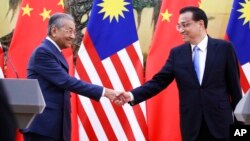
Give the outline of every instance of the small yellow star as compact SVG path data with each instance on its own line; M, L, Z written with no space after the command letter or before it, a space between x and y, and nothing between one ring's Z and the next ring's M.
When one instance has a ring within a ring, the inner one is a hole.
M56 4L60 6L61 5L64 10L64 1L62 0L60 0L58 4Z
M51 10L46 10L48 9L44 8L42 13L40 14L43 18L43 21L45 21L45 20L50 18L50 14Z
M162 13L161 12L162 18L163 16L162 21L166 20L166 21L170 22L170 18L172 15L173 14L169 13L167 9L166 9L164 13Z
M32 8L31 7L30 9L29 4L25 4L27 5L24 7L22 7L23 12L22 16L26 15L30 16L30 12L34 9Z

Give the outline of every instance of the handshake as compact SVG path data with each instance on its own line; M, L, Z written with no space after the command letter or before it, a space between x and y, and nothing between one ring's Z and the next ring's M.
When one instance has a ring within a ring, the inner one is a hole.
M117 91L111 89L105 88L104 96L111 100L114 103L119 106L121 106L128 102L133 100L133 98L131 97L133 97L131 93L127 92Z

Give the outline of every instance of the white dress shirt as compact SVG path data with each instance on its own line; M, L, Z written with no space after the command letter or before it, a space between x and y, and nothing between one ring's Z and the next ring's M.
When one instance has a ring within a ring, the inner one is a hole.
M47 35L46 39L53 43L59 51L60 53L61 51L61 50L57 44L48 36Z

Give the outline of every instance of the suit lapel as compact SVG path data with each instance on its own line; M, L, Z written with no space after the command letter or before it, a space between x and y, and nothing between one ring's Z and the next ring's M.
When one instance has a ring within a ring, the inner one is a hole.
M195 71L194 66L192 59L192 53L190 44L186 44L185 43L184 48L182 55L183 59L186 59L182 61L187 61L187 69L198 84L199 84L199 80L198 79Z
M56 55L59 59L63 66L64 67L65 67L68 73L68 65L62 53L58 51L58 54Z
M205 81L206 83L206 81L208 77L210 72L211 72L211 68L213 68L213 64L215 63L217 53L216 49L217 51L217 45L212 38L209 37L208 39L207 52L206 60L205 65L204 73L202 83L203 85Z
M67 71L68 73L68 65L62 53L57 49L55 45L48 40L45 40L45 43L49 45L48 46L52 51L54 54L58 59L61 63L62 65Z

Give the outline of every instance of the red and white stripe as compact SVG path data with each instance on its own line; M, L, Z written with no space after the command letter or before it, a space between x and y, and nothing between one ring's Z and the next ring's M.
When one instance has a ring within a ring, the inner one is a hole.
M0 43L0 78L4 78L4 72L3 74L4 66L4 54L1 42Z
M93 140L103 140L101 141L110 140L130 140L128 141L138 140L142 141L148 138L147 132L146 117L146 108L144 102L135 106L131 107L130 105L126 104L122 107L117 106L112 103L106 98L101 98L100 103L94 101L82 96L79 96L79 102L77 103L79 124L79 131L80 141ZM78 52L78 58L76 66L76 71L75 76L80 79L96 84L100 85L120 91L129 90L141 85L143 82L143 58L141 50L138 41L134 43L130 46L120 51L108 58L101 60L100 59L87 33L86 32L83 43Z
M241 66L240 70L241 72L240 71L241 82L241 86L244 93L245 95L250 89L250 63L248 62Z
M248 84L250 84L250 63L249 62L247 63L243 65L242 64L242 68L244 72L244 74L245 74L248 81Z

